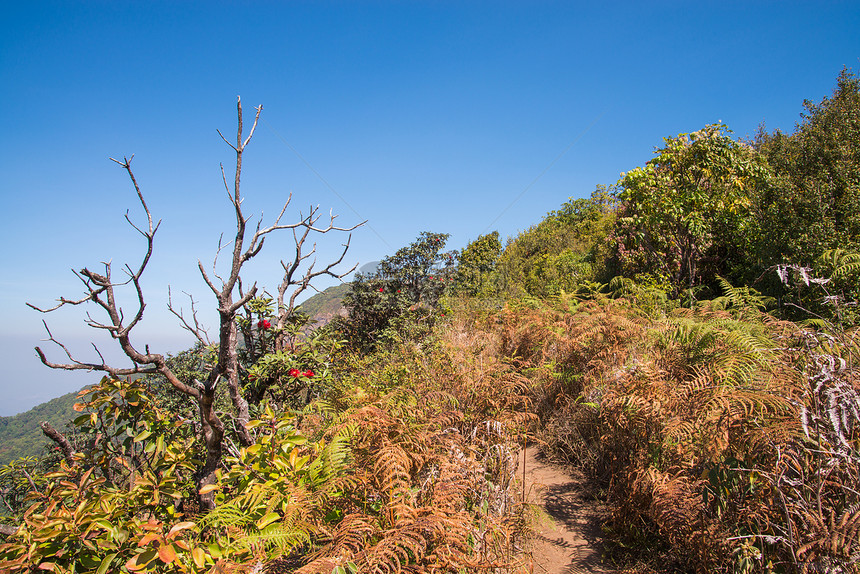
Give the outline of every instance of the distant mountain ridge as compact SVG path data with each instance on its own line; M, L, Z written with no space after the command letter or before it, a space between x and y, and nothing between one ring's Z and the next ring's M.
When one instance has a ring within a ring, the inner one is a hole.
M330 287L314 295L298 306L297 310L308 315L315 322L314 327L323 326L332 320L337 316L342 316L347 313L342 304L342 300L350 288L350 283L345 283Z

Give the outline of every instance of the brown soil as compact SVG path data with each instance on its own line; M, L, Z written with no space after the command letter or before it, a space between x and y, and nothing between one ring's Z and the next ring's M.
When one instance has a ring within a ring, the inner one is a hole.
M526 500L536 505L545 513L536 527L536 536L530 549L533 556L535 574L608 574L614 571L602 563L602 542L600 525L606 514L605 506L593 496L593 490L583 476L570 472L545 460L533 446L519 454L519 473L521 478L525 463L525 484Z

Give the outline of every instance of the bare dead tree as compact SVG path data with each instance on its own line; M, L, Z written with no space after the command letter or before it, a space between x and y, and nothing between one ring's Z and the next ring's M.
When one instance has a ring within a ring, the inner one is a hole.
M55 339L44 322L49 341L60 347L69 361L64 363L51 362L39 346L36 351L41 361L53 369L103 371L114 377L139 374L160 374L178 391L194 399L198 407L202 434L207 455L197 477L198 489L215 482L215 472L222 463L225 424L214 408L217 385L223 380L236 411L234 427L243 446L253 445L253 438L245 426L249 422L248 404L242 394L239 382L236 315L257 293L256 282L245 292L241 287L241 271L244 264L260 253L268 234L285 229L293 230L297 254L290 264L281 263L287 273L279 289L279 322L294 310L295 296L309 287L312 280L322 275L341 277L346 275L334 273L333 268L342 262L350 243L348 238L339 259L315 272L313 262L303 275L298 268L315 250L303 255L303 246L310 233L349 232L361 225L344 228L334 226L335 216L331 215L328 226L317 226L317 208L293 223L281 223L291 199L287 200L273 224L263 227L260 219L250 237L245 238L249 219L243 214L240 187L243 153L257 127L262 107L257 107L253 124L247 136L244 135L241 98L237 102L238 125L236 143L231 143L218 131L221 137L236 153L236 167L231 187L222 164L222 179L235 215L236 228L228 273L223 278L217 271L218 256L226 247L220 240L211 272L207 272L202 262L198 261L198 267L204 280L215 296L219 312L218 357L204 382L185 383L170 369L164 356L150 351L146 344L142 353L132 342L131 333L143 317L145 302L140 280L152 254L154 239L160 223L155 223L131 168L131 158L115 160L129 175L147 219L147 226L142 230L126 215L127 222L145 238L147 247L140 265L135 269L125 265L126 280L120 283L113 281L111 263L104 263L104 274L99 274L86 268L76 273L86 288L86 295L79 299L60 298L54 307L44 309L28 303L30 307L46 314L67 305L96 304L107 316L107 320L97 320L87 313L86 323L93 328L106 331L117 343L132 363L132 367L120 368L108 364L94 344L99 361L86 363L75 358L67 347ZM197 319L195 301L191 300L191 318L187 320L169 298L168 309L180 319L182 327L192 333L201 344L210 344L208 334ZM129 322L118 302L116 289L130 285L136 296L136 309ZM290 285L299 286L287 305L283 305L283 294ZM213 494L201 495L201 503L204 508L214 508Z
M312 287L312 281L321 276L328 276L339 280L355 270L357 265L342 273L336 273L333 269L342 262L349 248L351 236L343 246L343 250L337 260L316 271L316 243L313 244L309 252L304 253L304 246L311 231L324 234L333 230L341 230L333 225L336 216L329 214L329 225L324 228L314 227L319 219L318 208L311 207L308 216L302 219L306 222L300 234L297 229L293 229L293 235L295 246L295 257L288 263L283 260L280 262L285 274L278 288L277 306L278 320L277 326L279 334L275 346L277 351L286 350L286 340L284 328L289 317L293 315L296 305L296 300L301 293ZM303 263L314 256L304 273L300 273ZM293 288L289 295L289 299L285 299L291 287Z
M241 284L240 273L243 265L258 254L262 248L267 235L275 231L287 229L293 230L296 246L296 258L299 263L305 259L301 257L302 246L311 231L324 234L333 231L350 232L362 224L347 228L334 227L335 216L331 215L328 226L324 228L316 227L316 209L296 223L280 223L291 200L291 194L273 224L263 229L259 220L245 248L245 238L248 219L242 214L240 184L243 152L253 135L258 123L262 107L257 107L254 121L247 137L243 138L241 98L237 105L239 126L235 146L218 131L222 138L236 153L236 168L231 191L222 165L222 178L235 214L236 228L228 277L222 278L216 274L217 252L211 275L219 280L220 286L216 284L206 271L202 262L198 261L199 270L218 301L220 321L219 332L219 358L209 374L207 386L214 386L217 380L225 379L231 400L236 410L237 432L240 442L246 447L254 443L246 427L249 420L248 404L240 391L238 361L236 315L243 306L257 295L257 284L255 282L247 292L241 293L235 302L232 295ZM344 259L345 250L335 263L330 265L323 271L314 273L312 265L302 280L308 282L323 274L335 275L330 270ZM300 228L304 230L300 235L295 231ZM219 244L218 253L224 247Z
M172 301L172 295L170 287L168 285L168 310L178 318L183 329L189 331L197 340L201 346L207 347L213 344L208 335L207 331L199 321L197 315L196 303L191 294L185 293L189 298L191 310L191 320L193 325L186 319L182 310L174 307Z

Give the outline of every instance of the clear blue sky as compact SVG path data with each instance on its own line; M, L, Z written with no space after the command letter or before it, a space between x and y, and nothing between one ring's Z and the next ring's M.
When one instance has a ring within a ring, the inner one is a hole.
M42 368L32 349L44 335L40 315L24 306L26 300L45 306L60 295L79 296L82 287L69 271L112 259L116 273L123 262L138 262L143 244L122 218L127 208L137 222L141 214L125 174L107 158L135 154L133 168L155 216L163 221L146 281L148 308L135 342L173 353L192 344L165 311L167 286L194 294L214 327L213 300L195 269L198 258L211 263L220 231L231 231L231 213L220 180L219 161L230 167L230 151L214 132L235 133L235 96L241 95L247 110L262 103L264 120L245 156L245 211L272 217L292 190L293 216L312 204L337 213L345 226L367 218L371 227L355 232L349 262L375 261L408 243L422 230L451 233L450 247L457 248L493 228L505 238L531 226L570 197L582 197L646 161L663 138L722 120L739 136L752 135L760 123L791 132L806 100L830 95L842 67L860 69L860 5L856 2L499 2L438 1L430 2L34 2L3 2L0 17L0 111L4 135L0 141L0 188L3 210L0 292L0 415L13 414L99 378L94 374L74 376ZM94 357L86 343L95 337L106 356L112 347L83 325L79 308L47 317L52 330L84 358ZM272 243L247 273L272 289L278 278L277 255L289 252L288 236ZM328 236L319 244L323 260L342 239ZM328 184L290 150L291 145Z

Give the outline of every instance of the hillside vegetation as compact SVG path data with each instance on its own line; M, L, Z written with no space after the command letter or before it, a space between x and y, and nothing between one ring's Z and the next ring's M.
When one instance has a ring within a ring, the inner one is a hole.
M7 417L0 417L0 465L4 465L16 459L24 457L38 457L44 454L46 445L55 446L43 434L40 427L41 422L46 421L55 428L61 429L76 415L73 409L78 393L72 392L39 405L23 413Z
M102 382L78 395L74 432L56 442L58 450L40 462L16 461L0 469L7 535L0 547L0 572L294 572L299 574L533 572L529 548L536 512L523 502L515 456L524 443L538 444L548 457L581 470L605 499L610 515L604 526L608 564L624 573L856 573L860 556L860 351L857 309L860 282L860 82L846 69L831 96L807 107L793 134L761 130L753 141L737 141L721 123L665 139L652 160L582 199L571 199L505 245L495 232L477 238L460 251L446 250L447 234L426 231L349 284L342 301L347 312L312 332L285 294L290 285L305 285L288 262L277 300L246 291L232 316L233 301L213 286L222 312L221 338L212 345L188 315L180 316L200 344L175 357L138 353L141 378L125 377L105 366ZM239 218L233 271L241 269L244 234L237 183L233 206ZM256 254L259 226L246 253ZM116 313L114 331L127 328Z
M342 300L349 290L349 284L342 284L333 286L313 295L296 308L296 310L309 316L314 326L321 326L326 324L343 313L343 309Z

